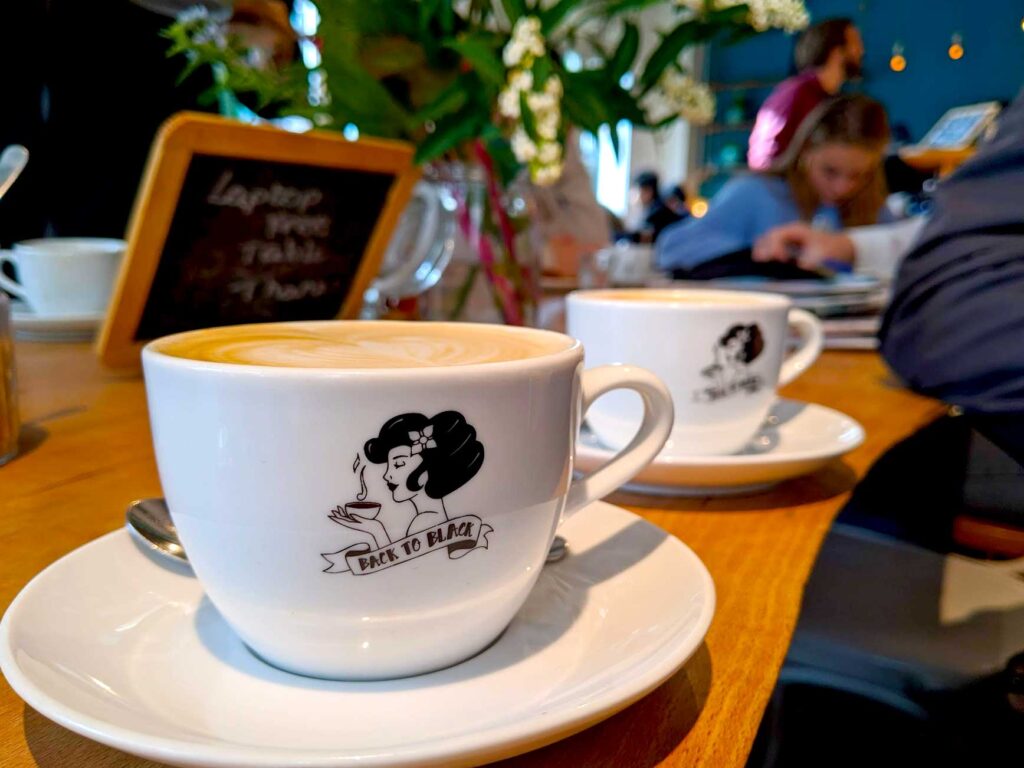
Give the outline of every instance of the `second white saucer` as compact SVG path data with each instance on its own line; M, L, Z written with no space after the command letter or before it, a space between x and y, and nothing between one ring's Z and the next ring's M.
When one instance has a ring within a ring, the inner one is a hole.
M64 342L87 341L92 339L105 318L105 312L68 315L38 315L22 302L12 302L11 313L12 324L16 339L27 341L43 341Z
M720 456L675 455L667 448L653 462L643 469L625 489L658 495L693 496L734 495L761 491L785 480L814 472L832 460L856 448L864 441L864 428L853 419L835 410L817 404L781 399L773 407L763 428L739 454ZM584 426L576 453L576 469L590 472L613 458L614 452Z

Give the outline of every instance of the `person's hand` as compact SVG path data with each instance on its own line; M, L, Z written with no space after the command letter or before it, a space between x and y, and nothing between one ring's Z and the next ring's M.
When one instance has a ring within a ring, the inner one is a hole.
M756 241L752 250L752 258L756 261L792 261L802 268L810 270L821 267L823 263L828 261L852 264L855 256L854 242L846 234L818 230L803 222L795 222L776 227L765 234Z
M391 542L381 521L350 514L342 509L336 509L329 514L329 519L336 523L352 530L367 534L374 540L375 548L379 548Z

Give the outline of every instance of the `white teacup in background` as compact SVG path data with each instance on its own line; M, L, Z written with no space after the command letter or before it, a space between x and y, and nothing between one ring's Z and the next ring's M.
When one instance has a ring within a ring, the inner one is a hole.
M776 389L798 377L819 355L824 341L820 322L806 311L792 308L787 298L772 294L702 290L627 289L573 292L567 299L567 332L583 342L589 366L622 363L639 366L655 373L668 386L674 401L675 423L667 449L676 455L720 455L740 451L761 426L776 396ZM587 413L587 423L606 445L617 448L627 444L641 420L640 402L628 393L613 393L597 401ZM784 361L790 326L802 336L801 348Z
M646 244L639 244L627 242L619 242L614 245L600 250L596 255L597 264L607 272L611 284L619 286L642 286L652 277L653 251L653 246Z
M11 251L0 251L0 266L5 262L15 265L16 280L12 280L0 270L0 287L25 302L34 313L40 316L62 316L98 314L106 310L125 247L124 240L100 238L43 238L18 242Z
M480 324L374 322L278 323L194 331L160 339L144 348L143 366L160 480L175 524L205 593L244 642L265 660L289 670L319 677L361 679L408 676L452 665L482 650L507 627L538 577L560 521L626 482L658 454L672 427L672 405L666 388L649 372L625 366L583 370L583 349L577 341L552 332ZM644 403L639 436L606 466L572 482L574 448L581 413L606 391L633 389Z

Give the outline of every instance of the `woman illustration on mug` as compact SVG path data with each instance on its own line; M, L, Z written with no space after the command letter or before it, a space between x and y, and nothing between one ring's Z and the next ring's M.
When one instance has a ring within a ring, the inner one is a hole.
M736 324L730 327L718 340L713 349L714 363L703 370L702 374L716 382L716 395L721 397L740 387L756 390L759 386L759 380L749 376L748 365L761 355L765 345L764 338L759 326L752 324Z
M468 482L479 471L484 459L484 447L476 438L476 431L459 412L445 410L431 418L419 413L409 413L396 416L383 425L378 436L367 441L363 449L368 462L385 465L384 479L395 501L412 503L415 514L406 530L396 537L390 535L381 521L353 515L330 518L342 525L371 534L379 549L395 540L430 528L449 520L443 499Z

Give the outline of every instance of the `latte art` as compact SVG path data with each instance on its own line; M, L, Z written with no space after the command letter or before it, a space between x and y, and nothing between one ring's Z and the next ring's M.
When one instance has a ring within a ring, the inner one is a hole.
M572 340L557 334L531 331L523 332L497 326L476 326L444 323L362 322L327 321L299 323L276 323L207 329L179 334L154 342L153 348L162 354L194 360L242 365L299 368L338 368L359 369L444 367L493 363L538 357L572 347Z

